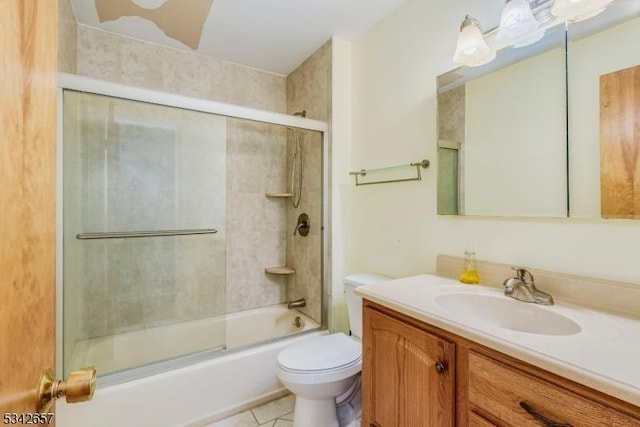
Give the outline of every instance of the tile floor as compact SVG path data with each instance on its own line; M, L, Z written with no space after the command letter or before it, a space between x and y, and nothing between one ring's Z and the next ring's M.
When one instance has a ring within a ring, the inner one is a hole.
M293 427L293 416L295 397L294 395L289 395L233 416L216 422L205 427Z

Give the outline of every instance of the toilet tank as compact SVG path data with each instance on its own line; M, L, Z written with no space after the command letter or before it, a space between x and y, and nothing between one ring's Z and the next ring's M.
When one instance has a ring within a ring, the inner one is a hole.
M354 294L355 288L359 286L368 285L390 280L392 278L369 273L359 273L350 275L344 278L347 307L351 331L353 336L361 340L362 334L362 298Z

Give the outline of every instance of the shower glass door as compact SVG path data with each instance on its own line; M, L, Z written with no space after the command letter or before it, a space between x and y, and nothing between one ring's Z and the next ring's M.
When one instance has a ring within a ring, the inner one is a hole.
M91 365L102 375L194 353L225 348L226 272L226 144L227 118L216 115L86 93L65 90L63 98L63 354L64 377L73 369Z

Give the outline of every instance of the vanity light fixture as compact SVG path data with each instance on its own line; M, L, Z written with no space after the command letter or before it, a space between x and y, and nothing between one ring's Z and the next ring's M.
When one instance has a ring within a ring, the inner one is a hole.
M472 67L483 65L491 61L496 57L496 53L494 49L488 46L486 42L478 21L471 16L467 15L460 28L460 32L458 36L456 51L453 58L454 62Z
M555 0L555 1L551 9L551 14L558 17L567 19L574 22L585 20L597 15L605 10L606 8L613 0Z
M496 36L496 40L502 43L509 44L515 44L524 39L528 39L526 45L539 40L544 34L538 31L539 25L532 12L530 3L526 0L507 0L501 14L500 24Z
M498 28L483 34L476 19L467 15L460 28L456 50L453 59L456 63L472 67L483 65L493 60L496 56L496 50L509 46L517 48L526 46L536 42L543 37L547 29L560 23L584 21L597 15L604 11L613 0L506 0L501 16L500 24ZM491 41L488 45L486 40Z

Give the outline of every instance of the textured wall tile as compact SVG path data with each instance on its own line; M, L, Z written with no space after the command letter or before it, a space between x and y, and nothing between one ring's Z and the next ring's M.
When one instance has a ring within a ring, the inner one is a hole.
M250 257L242 258L236 254L228 260L227 272L227 311L230 312L240 311L265 305L260 299L261 294L260 290L263 288L264 280L264 271L260 269L256 262L256 259Z
M82 25L78 25L78 44L76 72L81 75L109 81L121 82L121 62L120 52L122 45L127 39L117 35Z
M273 111L284 112L286 108L286 77L277 75L230 63L193 53L154 44L118 35L79 24L78 31L77 74L188 96L230 103Z
M120 77L119 82L132 86L139 87L145 87L157 90L162 90L162 58L154 53L153 51L149 51L147 43L133 39L128 39L126 43L121 43L120 56Z
M58 71L69 73L76 73L77 49L77 24L74 19L73 21L60 19L58 26Z
M331 72L332 68L331 47L331 41L328 41L287 77L287 111L290 115L297 111L306 110L307 117L319 120L330 121L331 117Z
M265 193L284 191L284 180L286 173L286 131L283 127L239 120L229 120L227 129L227 219L228 245L227 306L229 312L285 302L285 279L264 274L264 268L285 265L286 257L285 233L287 200L267 199Z
M77 24L70 0L60 0L58 3L58 70L62 72L75 73L76 69L77 39Z
M286 78L273 74L262 72L251 68L239 66L231 63L229 73L231 76L231 87L234 91L235 103L243 105L252 105L257 108L280 112L285 112L286 108L286 100L277 95L285 91L286 93Z
M296 274L287 278L287 294L289 299L306 298L307 304L301 311L316 321L321 322L322 276L321 230L322 200L322 143L319 132L303 132L303 168L302 197L298 209L288 208L287 219L287 228L293 230L297 222L298 215L303 212L308 214L312 225L309 235L305 237L287 235L287 264L296 269ZM330 40L287 77L287 110L289 114L303 110L307 111L307 117L327 121L331 119L331 43ZM287 139L288 158L287 163L288 173L291 173L294 144L294 135L290 134Z

